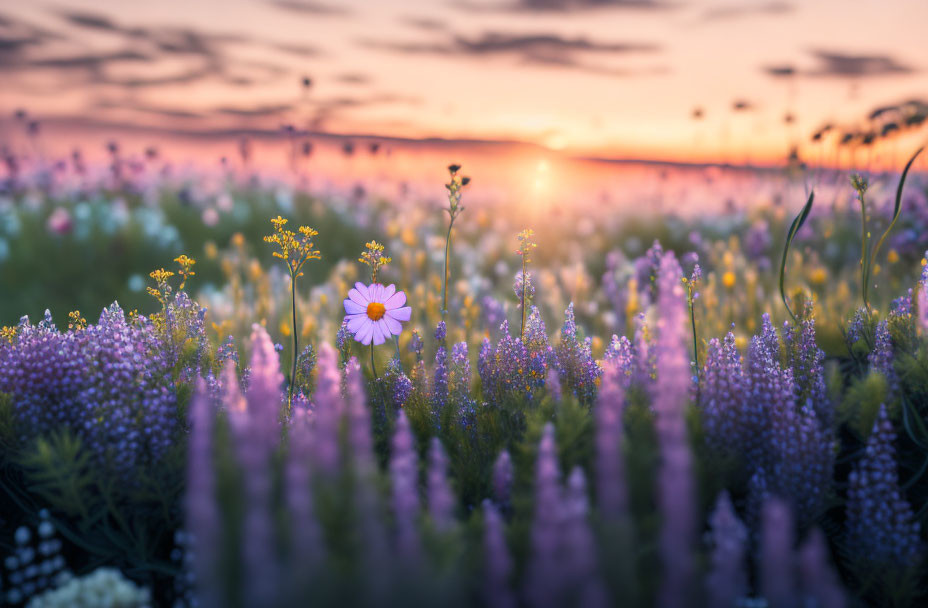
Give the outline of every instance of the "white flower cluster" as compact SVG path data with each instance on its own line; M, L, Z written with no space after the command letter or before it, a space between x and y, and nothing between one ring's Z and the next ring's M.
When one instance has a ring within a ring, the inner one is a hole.
M138 587L132 582L124 577L118 570L109 568L99 568L87 576L73 579L57 589L46 592L31 599L26 608L151 608L151 598L148 589Z

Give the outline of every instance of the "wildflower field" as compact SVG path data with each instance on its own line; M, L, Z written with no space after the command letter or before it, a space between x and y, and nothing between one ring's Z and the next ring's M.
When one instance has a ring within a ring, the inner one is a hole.
M831 200L770 201L708 214L630 219L600 208L525 227L518 217L469 201L470 177L451 164L442 204L326 194L230 170L209 190L192 181L124 175L116 170L75 179L70 170L7 175L1 200L0 483L3 601L10 606L368 606L920 606L926 599L925 523L928 512L928 302L925 263L928 182L922 174L830 172L819 180Z

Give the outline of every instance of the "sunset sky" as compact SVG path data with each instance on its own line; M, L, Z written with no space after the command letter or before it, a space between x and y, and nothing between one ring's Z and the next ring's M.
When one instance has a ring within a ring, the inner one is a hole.
M7 117L20 107L50 125L76 125L117 130L122 126L153 126L177 131L274 130L284 124L333 133L526 141L579 155L685 160L725 160L745 156L758 160L783 159L791 140L804 140L826 121L851 129L881 105L928 98L928 3L924 0L819 0L804 2L705 0L162 0L37 1L3 3L0 7L0 111ZM692 118L695 107L703 110L702 120ZM313 81L309 89L301 86L304 75ZM783 119L788 112L796 118L790 126Z

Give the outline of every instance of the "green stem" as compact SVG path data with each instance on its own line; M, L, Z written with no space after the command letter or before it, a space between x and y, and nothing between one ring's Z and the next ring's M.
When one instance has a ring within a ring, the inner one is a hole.
M377 371L375 366L374 349L374 345L371 341L370 348L370 360L373 378L376 380L378 379Z
M870 260L868 254L868 242L866 226L866 213L864 195L860 193L858 197L861 205L861 239L862 243L861 262L862 290L862 296L865 307L869 310L870 309L868 293L869 273Z
M444 260L444 270L442 280L442 284L443 300L441 313L443 317L447 312L447 285L449 277L450 253L450 245L451 237L455 216L451 215L446 240L446 244Z
M298 346L297 327L297 318L295 292L296 277L291 272L291 294L292 316L292 361L290 379L288 391L288 414L291 412L293 397L294 384L297 365L297 350Z
M525 259L524 254L522 257L522 275L521 277L522 283L520 303L521 311L521 318L520 339L524 340L524 332L526 315L525 310L526 273Z
M698 378L699 372L699 365L698 354L697 337L694 302L691 295L689 304L691 316L691 322L693 337L693 347L695 370Z

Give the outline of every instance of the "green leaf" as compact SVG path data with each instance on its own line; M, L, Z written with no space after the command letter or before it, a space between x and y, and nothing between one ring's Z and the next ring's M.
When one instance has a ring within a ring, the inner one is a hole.
M876 247L872 250L868 264L868 268L872 267L873 261L876 257L883 243L894 226L901 212L901 199L908 172L916 159L925 148L921 146L913 155L907 163L901 175L897 189L895 199L893 218L887 228L877 243Z
M794 219L788 232L780 267L779 284L780 295L787 311L795 322L798 319L789 306L785 292L785 269L789 251L792 242L795 236L806 220L812 208L814 197L814 191L811 191L808 200L800 212Z

